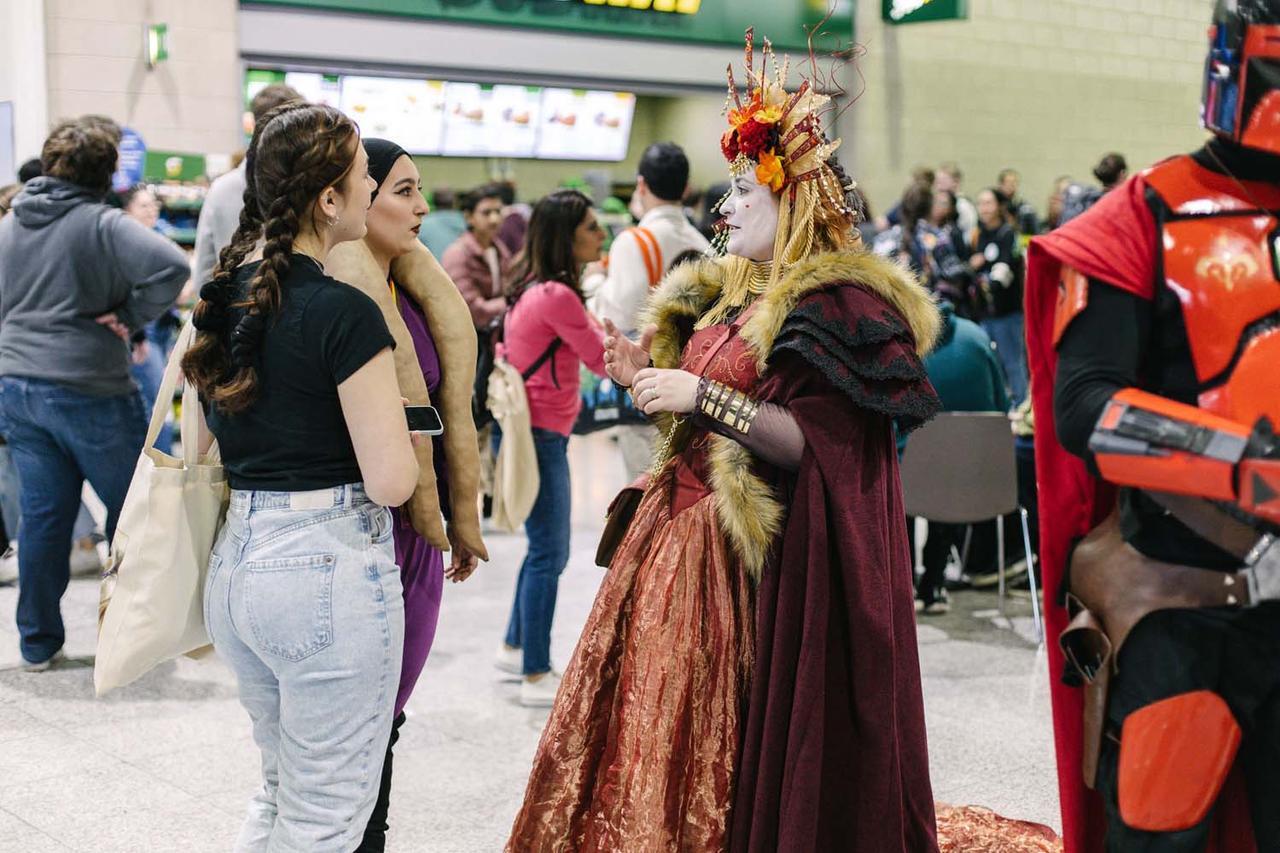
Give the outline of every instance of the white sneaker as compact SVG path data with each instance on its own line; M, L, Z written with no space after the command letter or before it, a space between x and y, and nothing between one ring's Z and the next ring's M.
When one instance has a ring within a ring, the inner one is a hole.
M6 585L14 583L18 580L18 561L15 547L11 546L0 556L0 585Z
M59 663L65 660L65 655L63 651L59 650L47 660L37 663L23 662L22 671L29 673L40 673L56 667Z
M72 577L100 576L103 570L103 563L97 548L90 539L85 539L74 544L70 556L70 573Z
M518 648L512 649L504 643L499 646L493 663L500 671L510 674L521 675L523 670L523 650Z
M552 707L561 682L561 676L554 672L548 672L536 681L526 678L522 680L519 700L521 705L527 707Z

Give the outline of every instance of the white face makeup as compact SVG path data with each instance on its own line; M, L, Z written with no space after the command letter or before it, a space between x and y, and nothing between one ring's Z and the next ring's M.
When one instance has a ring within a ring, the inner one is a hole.
M772 262L779 218L779 197L768 187L759 183L753 171L749 171L733 179L729 196L719 209L729 233L726 249L729 254L760 262Z

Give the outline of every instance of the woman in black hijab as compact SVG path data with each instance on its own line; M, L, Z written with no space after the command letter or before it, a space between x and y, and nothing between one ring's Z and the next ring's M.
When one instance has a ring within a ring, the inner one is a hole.
M383 767L379 793L358 853L385 850L392 768L392 750L406 717L402 711L428 658L436 628L445 580L465 581L485 554L477 518L479 460L470 409L470 391L474 379L475 349L457 346L457 339L446 330L459 327L474 341L469 316L461 296L418 241L418 229L429 208L421 192L419 170L401 146L383 139L367 138L362 141L369 158L369 175L377 184L367 216L367 234L348 252L332 256L329 267L335 276L369 293L381 307L397 345L394 355L402 396L416 403L436 402L446 429L419 458L420 479L411 501L393 511L395 552L404 592L405 620L404 654L396 700L394 723ZM447 374L463 394L442 393L442 377ZM451 550L451 560L446 567L443 550ZM449 518L447 534L440 521Z

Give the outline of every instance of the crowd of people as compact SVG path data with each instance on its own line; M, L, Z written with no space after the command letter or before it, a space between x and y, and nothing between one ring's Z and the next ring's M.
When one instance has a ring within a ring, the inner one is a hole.
M1032 237L1050 232L1086 211L1127 177L1124 156L1108 152L1093 169L1099 185L1078 183L1066 176L1056 179L1043 218L1020 196L1020 174L1012 168L1001 169L994 183L969 199L962 191L963 172L954 161L916 170L899 201L882 217L868 218L861 227L863 240L876 253L894 259L911 269L935 296L943 311L945 328L934 352L924 362L946 411L1008 411L1016 437L1019 504L1028 511L1031 556L1016 537L1006 552L1006 579L1028 587L1027 573L1036 571L1037 499L1034 454L1034 420L1031 416L1024 318L1025 247ZM927 538L920 544L920 571L917 576L917 610L929 616L950 612L948 589L963 587L986 589L999 585L995 522L968 527L929 522ZM957 575L946 577L946 568L966 553ZM1019 523L1015 514L1005 521L1014 527Z
M1127 183L1124 157L1107 153L1095 167L1096 187L1059 179L1041 222L1011 168L969 200L956 163L917 171L896 206L874 218L821 128L827 97L776 78L767 42L744 96L730 85L729 125L720 140L731 182L691 194L689 160L675 143L649 144L638 161L631 226L609 234L591 197L565 188L522 206L508 183L424 196L419 166L394 140L366 137L347 115L274 84L252 100L253 132L244 160L209 188L192 260L157 230L157 199L143 186L111 198L121 128L93 114L56 124L19 189L0 188L0 493L6 535L15 539L21 655L30 673L57 666L66 638L60 608L78 550L97 551L83 484L106 506L101 536L113 538L152 409L171 358L200 397L194 432L176 437L207 455L215 445L231 491L200 596L207 635L235 678L261 754L261 783L248 808L236 850L380 851L386 846L395 747L434 639L445 582L465 582L488 556L484 534L499 522L528 536L504 636L492 638L497 669L520 677L519 703L551 709L507 849L933 851L938 845L914 619L948 611L948 567L964 528L930 523L918 577L897 466L912 431L941 411L1005 412L1016 440L1021 506L1053 505L1043 563L1061 576L1069 534L1085 537L1081 562L1122 534L1090 515L1114 497L1092 475L1128 484L1117 510L1132 548L1226 572L1245 558L1212 549L1141 489L1155 485L1232 503L1229 520L1278 519L1273 411L1231 396L1232 411L1203 420L1187 387L1196 360L1185 325L1159 380L1182 407L1143 388L1157 227L1201 215L1163 200L1237 172L1274 203L1274 156L1245 151L1229 127L1202 151ZM631 484L610 509L598 560L608 568L568 668L556 671L550 648L558 585L571 553L569 442L583 411L582 381L607 380L637 415L613 433ZM1274 602L1193 622L1153 622L1128 641L1154 678L1252 697L1253 682L1274 686ZM1125 456L1178 460L1204 446L1178 440L1187 424L1223 433L1204 457L1216 465L1232 447L1261 487L1226 495L1219 477L1189 485L1185 466L1133 468ZM1212 685L1157 662L1183 628L1226 645L1256 669ZM1098 766L1113 838L1135 844L1164 832L1116 810L1122 759L1113 737ZM1109 245L1111 223L1151 245L1130 274L1080 246ZM990 549L990 525L976 525L964 571L979 588L1004 572ZM1128 706L1111 705L1111 732L1166 697L1140 680L1120 681ZM1068 834L1093 834L1074 767L1063 787ZM1080 759L1081 724L1055 687L1062 759ZM1247 192L1228 212L1273 236L1275 219ZM1224 366L1260 389L1265 341ZM1039 502L1035 483L1072 483L1091 523L1061 505L1065 490ZM1253 704L1247 724L1262 732L1274 717L1275 692ZM182 351L174 351L181 304L197 295ZM980 829L1005 840L1024 830L987 814ZM1086 683L1099 673L1078 653L1064 672ZM1009 571L1037 571L1036 542ZM1237 335L1265 339L1273 327L1242 322ZM1273 291L1257 285L1253 301L1275 314ZM1245 762L1249 784L1265 792L1269 776ZM1053 628L1064 629L1066 612L1050 597ZM1036 447L1035 416L1056 428ZM410 426L413 411L437 417L438 426ZM1205 838L1204 814L1187 826Z
M84 481L106 506L105 537L112 537L144 437L147 407L157 406L153 366L167 361L175 305L189 279L198 290L190 347L173 355L199 395L197 454L216 446L232 492L203 587L204 623L219 655L234 673L262 755L262 785L250 804L237 849L379 850L385 846L393 748L432 642L445 581L463 582L487 555L481 530L487 490L528 535L505 637L495 638L498 667L521 675L521 703L556 708L510 845L522 850L548 834L625 846L684 838L701 847L723 845L737 813L737 838L844 834L851 816L833 810L816 823L777 812L777 779L791 759L785 722L769 715L771 691L814 690L790 672L768 673L768 643L787 648L802 629L797 614L780 614L769 636L758 636L752 610L774 548L796 551L817 576L853 570L825 552L803 553L820 533L839 550L857 539L847 525L829 528L824 514L794 520L769 494L772 481L836 506L854 499L826 482L806 446L841 455L852 438L823 432L839 418L865 424L859 452L877 458L880 488L870 514L894 541L905 527L894 484L893 417L906 429L936 405L918 356L937 333L932 300L900 270L858 251L855 225L864 204L809 119L825 100L811 93L772 129L810 140L785 168L820 177L784 201L754 167L765 157L746 136L730 161L735 181L716 206L724 257L708 260L709 240L687 217L689 160L676 144L654 143L643 153L630 206L636 225L607 236L590 197L559 189L524 209L499 185L463 193L455 215L432 223L416 163L393 141L363 137L348 117L273 85L254 98L254 132L244 162L212 184L200 218L194 262L155 229L156 200L142 187L108 202L121 131L112 121L91 115L58 124L0 227L0 426L18 476L19 629L26 670L57 667L65 640L60 607ZM558 580L570 556L568 440L579 415L582 372L609 377L651 421L619 430L620 455L645 496L625 527L583 645L563 677L552 668L550 640ZM853 746L908 758L891 827L858 820L858 832L925 843L933 834L914 643L905 643L880 675L904 683L901 702L865 706L879 729L904 732L905 740L840 736L812 757L817 780L843 778ZM845 389L818 363L804 325L775 324L802 303L832 314L824 335L875 305L894 305L908 325L841 355L861 383ZM716 795L673 813L657 786L650 795L563 777L568 762L596 766L619 737L633 744L613 767ZM888 624L858 630L908 637L909 582L894 552L859 545L859 578L881 577L899 590ZM478 386L506 367L518 373L525 421L495 415ZM915 387L890 407L875 404L878 357L911 360ZM517 509L482 460L493 457L533 471L533 499ZM410 433L405 404L435 404L443 429ZM679 563L700 580L670 602L664 576ZM753 347L776 350L777 368L740 370ZM806 607L851 619L840 600L823 594ZM562 728L594 732L567 757ZM868 703L854 684L840 680L828 692ZM757 97L788 98L779 83L761 84ZM682 745L668 731L700 731L699 743ZM454 235L439 259L422 244ZM749 765L736 788L713 781ZM634 710L615 704L623 694L639 697ZM638 756L665 756L656 772Z
M192 260L156 229L160 205L146 186L110 194L120 130L105 117L87 116L56 126L22 186L0 192L9 227L0 230L0 402L5 520L19 591L18 621L26 670L56 667L65 639L59 602L78 559L100 572L96 543L113 535L152 407L181 322L177 306L195 304L196 341L180 358L202 398L200 452L216 441L234 494L208 570L206 625L220 655L235 672L263 755L264 783L243 826L240 850L287 842L299 848L379 850L385 845L392 762L405 706L431 649L445 580L464 581L486 555L481 522L504 487L494 475L502 450L538 484L524 511L507 512L529 538L505 636L496 639L498 668L521 677L520 703L550 708L561 694L613 696L622 677L659 697L693 687L649 679L644 655L672 653L667 637L679 637L685 679L716 660L725 710L745 702L754 590L768 550L757 532L721 534L711 500L720 466L748 477L726 449L736 445L828 500L843 501L801 464L806 443L830 440L806 425L851 404L843 392L797 420L781 403L815 382L803 356L757 400L743 395L760 382L726 366L759 294L806 286L782 274L815 252L869 280L914 320L902 341L935 337L940 348L920 365L920 393L891 412L901 433L935 404L925 376L934 377L947 408L1004 409L1026 392L968 318L979 319L996 335L1003 318L1020 311L1021 256L1010 195L995 189L964 199L955 166L911 185L881 234L871 236L863 199L834 162L818 162L845 201L833 210L811 202L828 244L803 246L750 208L775 209L776 196L749 171L703 193L691 193L688 158L675 143L650 144L639 160L629 228L607 235L590 197L569 188L518 206L511 185L489 184L427 204L415 162L392 141L362 138L351 120L275 84L253 99L254 135L244 161L213 183L203 206ZM628 478L648 497L631 524L646 531L627 539L585 634L603 645L585 645L564 677L552 668L550 641L558 581L570 558L569 441L582 406L578 384L584 371L630 388L641 417L614 430ZM564 784L563 766L588 756L556 753L556 729L586 725L647 744L654 738L644 717L576 719L567 704L553 719L531 783L530 804L558 791L565 825L521 815L515 833L610 833L579 823L568 798L604 795ZM531 453L519 460L520 436L505 436L488 404L487 381L503 362L520 374ZM931 614L946 604L941 572L956 531L937 529L927 543L917 608ZM675 610L646 574L710 558ZM908 263L928 287L916 293L895 273L846 254L866 235L877 251ZM410 434L400 408L406 400L438 403L443 435ZM962 351L986 359L986 395L957 402L947 387L972 384ZM624 601L659 620L639 634L608 624ZM707 843L728 833L730 801L707 802ZM737 510L780 530L782 507L753 503L749 489ZM707 740L710 774L733 763L736 746ZM80 498L85 480L106 507L100 534ZM697 602L708 594L737 602L707 625ZM733 734L711 710L686 722L700 731ZM738 266L704 266L716 237ZM629 674L610 670L605 659L640 654ZM943 305L941 334L928 316L926 292ZM347 677L316 679L338 660L350 667ZM918 706L886 709L918 727ZM892 570L889 555L866 553L877 572ZM154 446L168 453L174 441L167 426ZM776 632L795 630L790 615L781 615ZM684 832L658 822L647 833ZM670 307L652 303L660 285ZM375 744L386 755L373 773Z

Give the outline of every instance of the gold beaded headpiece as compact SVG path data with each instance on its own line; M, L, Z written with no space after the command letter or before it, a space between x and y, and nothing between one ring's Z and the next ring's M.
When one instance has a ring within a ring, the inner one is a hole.
M724 110L730 125L721 138L721 149L735 177L753 171L758 181L779 195L780 211L773 266L768 283L775 283L782 270L818 251L843 249L855 242L857 213L849 206L846 196L855 184L846 185L829 162L842 140L828 140L822 128L822 118L830 109L831 98L816 91L810 80L802 78L797 90L788 92L789 58L780 63L768 39L763 40L758 70L755 66L754 28L746 30L745 61L747 80L745 99L737 84L732 64L728 69L728 90Z

